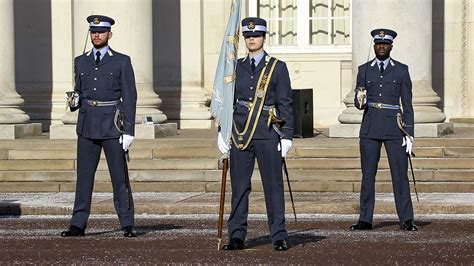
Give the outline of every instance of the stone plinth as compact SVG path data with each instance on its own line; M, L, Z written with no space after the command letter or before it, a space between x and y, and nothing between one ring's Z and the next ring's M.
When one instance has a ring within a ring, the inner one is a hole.
M16 139L28 136L34 136L41 135L42 131L42 127L41 123L31 123L27 124L0 124L0 139Z

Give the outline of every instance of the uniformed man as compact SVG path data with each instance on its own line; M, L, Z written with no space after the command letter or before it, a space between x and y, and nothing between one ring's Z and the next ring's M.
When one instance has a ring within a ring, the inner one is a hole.
M226 153L230 150L230 169L232 193L232 211L228 220L228 227L229 243L222 248L226 250L232 250L243 249L247 233L248 200L251 189L251 179L254 168L255 159L257 159L264 190L269 228L272 242L275 250L281 251L289 249L286 242L288 236L285 227L285 208L282 169L282 155L284 158L292 145L293 129L292 92L287 66L284 62L269 56L263 49L267 29L265 19L253 17L242 19L242 31L248 51L248 55L238 60L236 69L235 100L233 119L234 123L231 146L224 142L220 132L218 136L218 145L221 152Z
M112 182L113 190L114 205L125 237L135 237L134 224L134 208L132 195L128 178L128 172L125 155L134 139L134 133L137 93L135 84L134 73L129 56L113 51L107 43L112 37L111 26L115 23L111 17L97 15L92 15L87 18L93 50L75 58L75 91L70 104L71 111L79 110L76 130L78 135L77 148L77 179L74 209L69 229L61 233L62 237L84 236L87 223L90 212L94 178L102 149L104 149Z
M408 66L394 60L390 56L393 41L397 35L395 31L387 29L376 29L371 32L373 39L376 58L360 66L358 70L355 101L356 107L364 111L360 132L360 145L362 177L360 200L360 214L358 222L350 227L351 230L371 230L375 198L375 181L382 143L385 147L389 162L396 207L397 212L402 229L409 231L418 231L417 227L414 223L413 207L410 195L410 188L407 174L408 162L407 154L411 154L414 134L414 113L412 103L412 86ZM401 115L405 124L405 130L409 135L404 135L397 122L397 114Z

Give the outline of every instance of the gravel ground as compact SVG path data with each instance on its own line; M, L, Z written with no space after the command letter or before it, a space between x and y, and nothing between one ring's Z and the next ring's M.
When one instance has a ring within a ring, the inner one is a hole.
M69 217L59 216L52 217L44 216L5 217L0 218L1 264L8 264L133 264L229 263L258 264L443 264L474 264L474 218L470 215L449 217L445 216L426 216L419 218L418 223L421 227L420 232L405 232L400 230L395 216L378 216L374 222L375 230L363 232L351 232L347 229L357 216L309 215L301 215L297 223L288 215L289 244L291 248L285 252L274 251L270 242L265 216L261 215L252 215L249 220L249 229L245 251L217 251L217 217L208 215L183 215L181 216L137 216L136 223L139 237L134 239L123 239L116 217L110 216L95 216L90 219L86 236L79 238L61 238L58 233L68 227ZM227 242L225 231L223 242Z

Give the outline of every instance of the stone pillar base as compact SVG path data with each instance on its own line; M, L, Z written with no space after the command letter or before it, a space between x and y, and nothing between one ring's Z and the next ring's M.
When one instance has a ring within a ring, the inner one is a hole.
M42 124L40 123L30 123L28 124L0 124L0 139L16 139L24 137L41 135L42 131Z
M425 137L430 138L440 137L445 135L454 133L454 128L452 123L428 123L424 124L415 124L415 137ZM359 137L360 124L334 124L329 126L329 136L337 138L354 138Z
M163 124L157 124L151 125L137 124L135 127L135 139L152 139L159 138L167 136L172 136L177 134L177 123L165 123ZM77 139L76 129L76 125L66 125L63 124L59 125L52 125L50 128L50 139Z

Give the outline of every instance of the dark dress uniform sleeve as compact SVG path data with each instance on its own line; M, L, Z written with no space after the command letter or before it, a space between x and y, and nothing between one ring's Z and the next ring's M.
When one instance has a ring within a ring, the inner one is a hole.
M126 56L126 58L123 62L121 70L121 92L122 104L124 115L124 131L129 135L134 136L137 95L134 73L131 63L130 57Z
M403 121L405 122L406 130L410 136L414 137L414 112L412 102L412 84L408 69L408 66L404 65L402 79L401 97L401 101L403 109Z
M285 122L281 130L283 134L283 138L286 139L292 140L293 136L293 128L294 122L292 102L292 91L289 73L287 68L286 63L280 61L282 65L278 73L276 88L276 106L279 112L279 117L285 121Z

